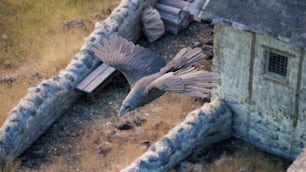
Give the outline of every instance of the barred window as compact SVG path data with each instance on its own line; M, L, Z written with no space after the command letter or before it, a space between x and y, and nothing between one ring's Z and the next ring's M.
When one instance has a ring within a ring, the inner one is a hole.
M270 73L274 74L284 77L288 76L287 75L288 59L289 58L281 53L278 53L274 51L266 50L265 49L266 59L266 69L268 73Z

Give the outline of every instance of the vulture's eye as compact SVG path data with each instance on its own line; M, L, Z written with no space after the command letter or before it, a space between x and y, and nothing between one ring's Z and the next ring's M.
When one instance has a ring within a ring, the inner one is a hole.
M125 105L125 109L127 110L131 110L131 106L129 105Z

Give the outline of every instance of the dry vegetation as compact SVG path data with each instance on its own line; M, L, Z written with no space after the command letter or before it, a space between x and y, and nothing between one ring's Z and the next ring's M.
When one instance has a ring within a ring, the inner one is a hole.
M72 150L67 153L61 154L55 158L51 164L45 163L40 167L40 171L52 172L59 171L63 172L76 171L92 172L99 171L111 172L112 171L119 171L131 163L136 158L146 151L149 146L166 134L169 130L182 121L187 113L201 106L201 102L195 102L192 98L174 94L166 94L166 95L156 100L142 108L134 112L132 112L123 118L116 119L116 113L105 111L100 113L111 113L108 118L101 118L92 122L87 126L82 135L77 141L77 145L72 145ZM139 124L128 130L118 130L116 125L124 121L131 121L132 124L135 120ZM171 106L168 105L171 101Z
M20 163L22 163L18 160L14 160L16 161L13 161L6 163L4 167L0 167L0 171L3 172L16 172L19 167L20 169Z
M274 171L281 172L285 172L287 168L291 161L285 161L280 158L267 153L263 151L259 150L255 147L240 140L232 139L224 141L224 142L209 146L203 153L204 157L208 155L213 151L217 152L214 157L206 158L208 159L202 158L198 158L201 160L195 160L203 165L204 169L210 172L270 172Z
M119 2L119 0L93 0L89 1L81 0L46 0L42 1L30 0L5 0L0 2L0 102L0 125L4 121L9 110L14 107L25 94L28 87L37 85L41 79L55 75L68 64L73 56L80 48L83 43L84 38L92 31L95 21L100 20L107 17L111 11ZM87 22L86 28L68 29L63 26L64 21L79 18Z

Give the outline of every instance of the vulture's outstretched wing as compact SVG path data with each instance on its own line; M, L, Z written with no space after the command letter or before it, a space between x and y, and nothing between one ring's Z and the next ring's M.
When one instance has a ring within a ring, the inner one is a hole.
M198 71L193 67L189 67L191 68L186 68L179 70L175 72L168 72L152 82L147 88L147 92L154 88L157 88L161 90L178 93L184 94L189 96L198 97L202 98L209 97L209 94L215 85L213 82L214 80L214 76L213 72L202 71Z
M203 60L207 59L207 57L206 55L202 53L202 49L200 48L193 48L187 47L189 48L184 48L178 52L172 61L171 61L164 67L160 70L161 73L165 73L167 72L174 71L194 65Z
M108 40L106 39L103 40L103 45L99 44L95 45L94 51L97 57L106 64L111 66L115 68L124 74L129 83L131 87L141 78L152 74L158 72L161 68L165 66L166 62L159 54L148 49L135 44L119 36L110 36Z

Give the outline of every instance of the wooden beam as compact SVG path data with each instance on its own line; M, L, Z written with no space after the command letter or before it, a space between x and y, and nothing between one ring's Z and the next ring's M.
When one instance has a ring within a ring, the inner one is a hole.
M187 28L190 23L191 23L193 19L191 15L190 16L189 12L187 12L183 11L179 17L179 21L180 21L179 25L184 28Z
M159 3L171 6L182 9L187 6L191 4L190 3L186 1L178 0L160 0Z
M98 76L97 76L93 82L89 83L89 85L82 90L85 92L90 93L95 89L109 77L116 71L113 67L107 67L106 70L102 71L104 72L102 73Z
M160 11L159 12L161 17L163 21L168 23L172 23L176 25L179 25L180 23L178 16L172 15L172 14Z
M99 66L83 80L76 86L76 88L87 93L90 93L96 88L103 82L111 75L115 72L115 69L102 63L100 66Z
M164 12L169 13L173 15L179 16L182 11L180 8L173 7L168 5L160 4L162 3L157 3L155 7L159 12Z
M94 80L97 76L101 74L101 72L102 72L108 67L104 64L99 65L92 73L91 73L83 80L76 86L76 88L81 90L86 87L87 87L88 84Z

